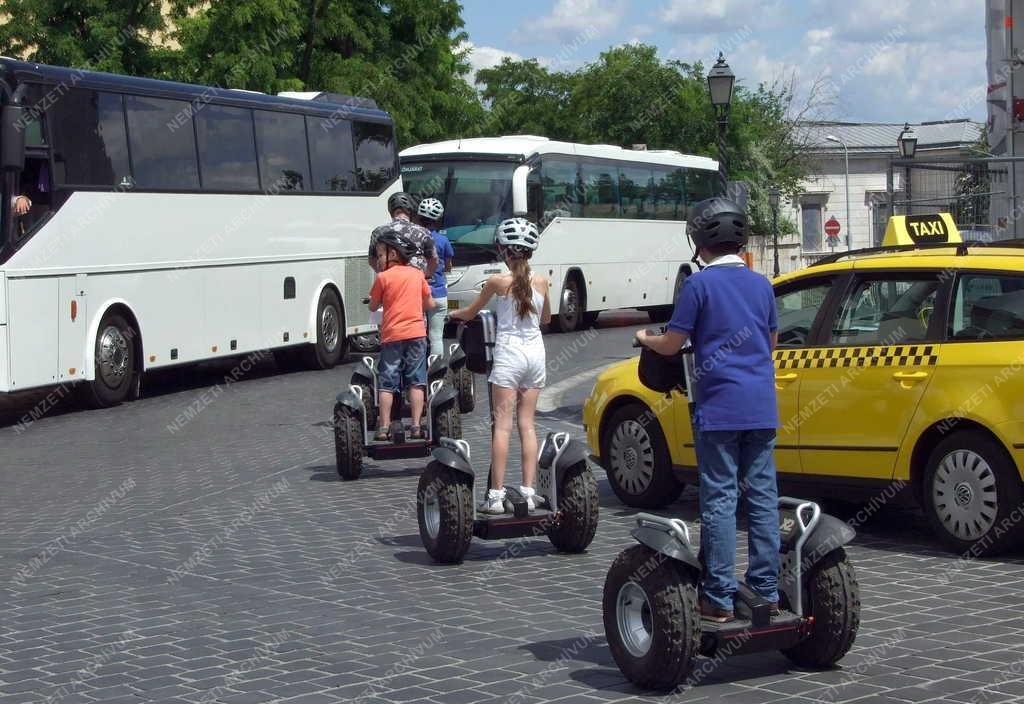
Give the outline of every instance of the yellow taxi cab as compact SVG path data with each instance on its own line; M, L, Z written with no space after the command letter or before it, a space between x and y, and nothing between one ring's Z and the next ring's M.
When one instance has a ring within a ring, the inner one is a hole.
M775 358L777 400L781 419L775 455L781 490L868 501L858 515L865 518L887 501L918 501L937 535L953 550L974 555L993 554L1014 544L1024 525L1021 476L1024 469L1024 245L1017 243L962 243L949 214L892 217L883 247L838 254L773 281L780 329ZM661 507L677 499L685 483L697 482L696 460L685 388L662 395L639 384L636 357L603 371L584 407L584 424L592 453L606 470L612 489L626 505L649 508Z

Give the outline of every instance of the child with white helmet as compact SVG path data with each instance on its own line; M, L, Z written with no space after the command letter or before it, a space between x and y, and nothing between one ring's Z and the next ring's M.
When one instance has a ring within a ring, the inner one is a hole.
M493 275L486 281L477 299L469 306L451 313L452 319L471 320L496 296L497 333L492 370L488 380L493 386L493 402L494 428L491 463L493 483L480 509L483 513L500 514L504 512L504 480L512 428L513 408L516 414L521 443L523 484L520 488L531 509L535 508L533 485L537 469L538 445L534 419L539 394L546 381L546 356L540 326L550 322L549 280L531 271L529 261L539 242L539 234L535 225L524 218L511 218L497 225L495 241L499 253L509 268L509 273Z
M437 268L429 278L429 282L432 296L437 304L435 308L427 313L427 329L431 355L442 355L444 351L443 338L444 325L447 314L447 286L446 273L452 271L454 252L453 247L448 239L440 230L444 213L444 207L440 200L429 196L419 202L417 213L421 225L431 233L438 262Z

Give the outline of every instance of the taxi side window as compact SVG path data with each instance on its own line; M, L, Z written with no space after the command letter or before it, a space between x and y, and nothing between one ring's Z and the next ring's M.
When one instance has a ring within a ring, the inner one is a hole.
M777 295L775 300L778 320L778 348L802 347L806 345L815 319L831 288L831 280L820 281L810 282L797 288L785 290Z
M1007 274L964 274L958 279L948 334L951 339L968 341L998 339L1024 338L1024 277Z
M858 281L842 302L837 318L832 326L830 345L893 345L926 340L939 284L937 276L914 277L896 275L892 277L874 277Z

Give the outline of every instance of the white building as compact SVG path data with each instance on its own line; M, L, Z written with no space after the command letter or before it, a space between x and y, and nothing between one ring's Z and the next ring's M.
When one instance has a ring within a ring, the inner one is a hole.
M888 218L887 175L890 159L898 158L897 141L904 124L860 123L811 123L807 125L812 166L811 175L803 183L795 202L784 199L778 216L796 222L798 234L779 238L780 271L784 273L805 266L824 255L847 247L846 235L852 234L851 246L855 249L880 244ZM936 157L981 156L977 151L972 152L982 134L983 125L966 119L910 125L918 139L915 159L925 160ZM941 201L945 194L952 193L955 173L912 169L911 194L915 212L931 212L948 209ZM774 269L771 237L752 244L755 268L770 275ZM905 169L896 167L893 185L898 214L903 213L901 201L905 200ZM825 235L825 224L833 218L839 222L841 230L834 250ZM829 135L845 142L849 153L849 223L846 206L846 171L843 144L828 140Z

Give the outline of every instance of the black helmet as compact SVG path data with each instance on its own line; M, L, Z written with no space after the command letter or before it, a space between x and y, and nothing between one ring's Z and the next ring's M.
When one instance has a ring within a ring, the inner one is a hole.
M694 244L695 252L705 247L723 244L735 244L741 247L747 243L749 232L748 220L746 215L738 204L731 200L723 197L713 197L699 202L693 206L687 224L687 231Z
M417 205L415 199L408 193L401 191L393 194L389 197L387 205L389 214L393 214L396 210L400 209L404 210L411 215L417 213Z
M414 244L406 238L404 234L395 228L386 227L378 236L375 244L382 244L395 249L404 261L408 261L416 252L416 248Z

